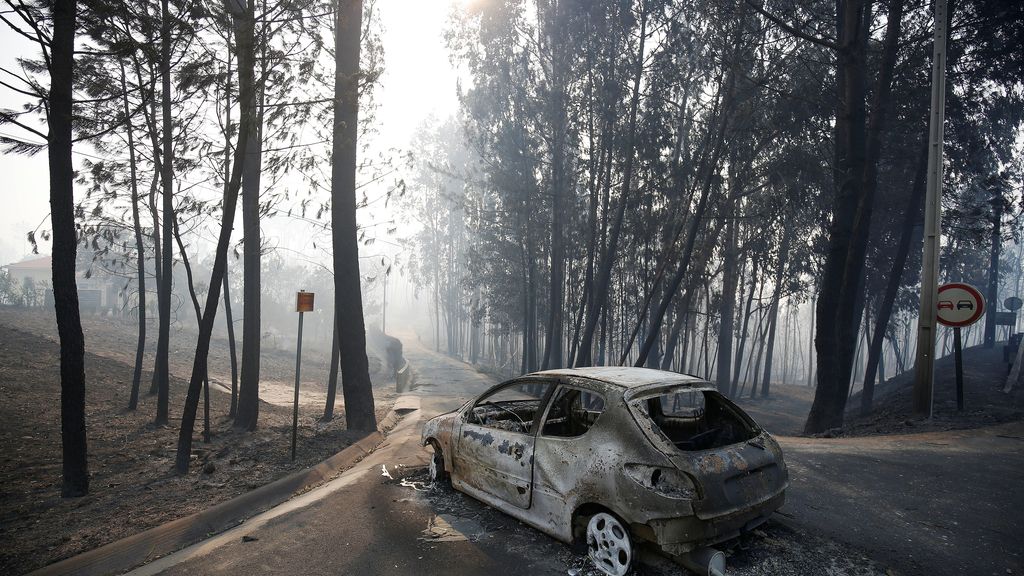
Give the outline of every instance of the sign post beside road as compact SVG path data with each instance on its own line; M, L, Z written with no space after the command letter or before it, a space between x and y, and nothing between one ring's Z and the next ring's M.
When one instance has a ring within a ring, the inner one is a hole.
M302 342L303 316L305 312L312 312L314 308L314 293L308 293L303 290L297 293L296 306L296 310L299 314L296 357L296 369L294 395L293 416L293 421L291 441L291 460L294 461L296 454L297 426L299 394L301 351Z
M985 301L980 291L971 285L960 283L949 283L938 288L937 295L937 319L941 324L952 327L954 331L954 350L957 396L957 411L963 411L964 405L961 328L975 323L984 315L985 307Z

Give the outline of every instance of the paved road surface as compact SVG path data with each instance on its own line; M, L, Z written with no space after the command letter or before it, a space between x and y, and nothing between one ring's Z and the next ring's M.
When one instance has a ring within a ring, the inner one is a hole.
M980 430L842 439L782 438L782 444L793 482L784 509L798 525L814 533L825 534L867 551L872 558L905 574L945 576L1024 574L1021 539L1024 529L1024 424L1019 423Z
M423 485L384 478L381 466L386 466L389 474L399 477L408 469L422 470L428 461L418 443L422 420L455 408L496 382L460 362L426 350L407 338L404 352L417 371L417 387L413 394L420 397L422 409L403 420L380 449L368 457L356 470L290 504L255 518L226 533L137 570L133 574L301 574L308 575L371 574L476 574L493 576L513 566L527 574L566 574L567 569L580 562L566 547L453 491L422 492ZM443 521L432 535L424 533L440 511L456 525L446 534Z
M1021 521L1024 460L1024 425L958 434L823 440L781 438L793 478L783 524L771 523L754 543L730 550L730 574L781 576L887 574L947 576L1024 574L1015 535L1023 533ZM588 574L585 561L563 545L450 489L423 491L422 478L427 453L418 446L420 425L431 416L455 408L494 382L462 363L424 349L414 340L406 338L404 352L416 368L421 409L408 415L375 453L340 478L232 530L138 570L135 574L482 574ZM642 574L682 574L679 568L663 566L641 569ZM381 473L384 466L393 480Z

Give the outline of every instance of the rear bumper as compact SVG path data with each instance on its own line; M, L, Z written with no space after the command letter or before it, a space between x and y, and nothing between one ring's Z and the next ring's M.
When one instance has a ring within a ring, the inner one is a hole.
M759 526L785 503L785 491L781 491L773 497L752 507L726 515L701 520L695 516L652 520L643 526L633 526L634 534L657 545L665 552L674 555L680 555L702 546L708 546L734 538Z

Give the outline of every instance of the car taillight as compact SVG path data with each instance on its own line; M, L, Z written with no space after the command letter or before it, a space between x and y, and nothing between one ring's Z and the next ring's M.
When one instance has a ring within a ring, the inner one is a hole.
M626 464L624 468L626 475L636 483L666 498L679 499L694 499L698 497L698 491L692 479L686 474L676 469L640 464Z

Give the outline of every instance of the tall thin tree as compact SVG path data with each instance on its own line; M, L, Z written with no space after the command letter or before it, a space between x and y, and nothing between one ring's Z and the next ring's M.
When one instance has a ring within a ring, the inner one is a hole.
M331 202L336 321L341 349L342 384L347 426L350 430L372 431L377 427L366 351L365 332L360 282L356 211L356 184L360 67L360 50L362 26L362 0L338 0L335 23L335 90L332 157Z

